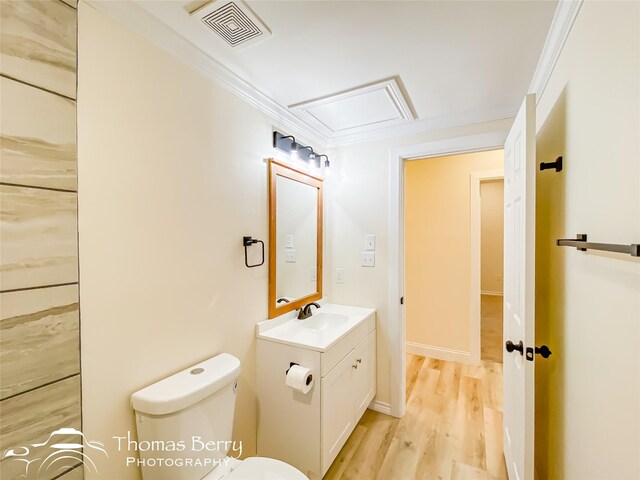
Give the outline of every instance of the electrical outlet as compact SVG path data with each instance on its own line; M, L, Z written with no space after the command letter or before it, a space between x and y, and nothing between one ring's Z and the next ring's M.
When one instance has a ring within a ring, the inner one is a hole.
M286 235L285 236L285 248L289 249L293 249L294 247L294 236L290 234Z
M361 255L361 266L366 267L375 267L375 252L362 252Z
M295 263L296 261L296 251L292 249L285 249L285 262L291 263Z
M317 279L317 269L316 267L312 267L311 270L311 276L310 280L313 282L315 282Z
M342 268L336 268L335 273L335 279L336 283L343 284L344 282L344 269Z
M370 251L374 251L375 249L375 235L371 234L367 234L366 236L365 234L365 250Z

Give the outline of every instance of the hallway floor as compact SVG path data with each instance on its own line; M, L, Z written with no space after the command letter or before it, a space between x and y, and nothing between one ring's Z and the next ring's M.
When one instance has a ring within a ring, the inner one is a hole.
M400 419L369 410L364 415L324 478L335 479L425 480L429 479L458 480L507 479L502 446L502 363L484 361L478 367L407 354L406 417Z
M503 359L503 297L495 295L481 295L481 359L483 360L502 363Z

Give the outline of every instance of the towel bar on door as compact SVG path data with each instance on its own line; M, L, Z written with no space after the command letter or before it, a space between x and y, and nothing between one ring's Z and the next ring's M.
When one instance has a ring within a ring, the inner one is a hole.
M586 234L578 234L576 239L557 239L557 246L576 247L579 251L595 250L619 253L628 254L634 257L640 257L640 244L631 244L627 245L623 244L612 244L589 242L588 243Z

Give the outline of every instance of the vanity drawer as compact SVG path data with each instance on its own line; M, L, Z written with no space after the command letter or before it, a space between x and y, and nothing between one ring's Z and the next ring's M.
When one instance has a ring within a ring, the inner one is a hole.
M376 326L375 319L375 312L373 312L359 325L327 351L321 354L321 377L325 377L340 361L348 355L350 351L364 339L368 334L374 330Z

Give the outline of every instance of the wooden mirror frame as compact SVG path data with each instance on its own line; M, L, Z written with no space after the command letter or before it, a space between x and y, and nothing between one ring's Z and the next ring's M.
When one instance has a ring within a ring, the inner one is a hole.
M311 302L322 299L323 233L323 180L273 159L269 159L269 178L268 182L269 186L269 287L268 298L269 306L268 310L270 319L300 308ZM277 286L276 265L277 235L276 218L277 194L276 181L278 176L284 177L317 188L317 242L316 265L316 292L285 304L276 305L276 290Z

